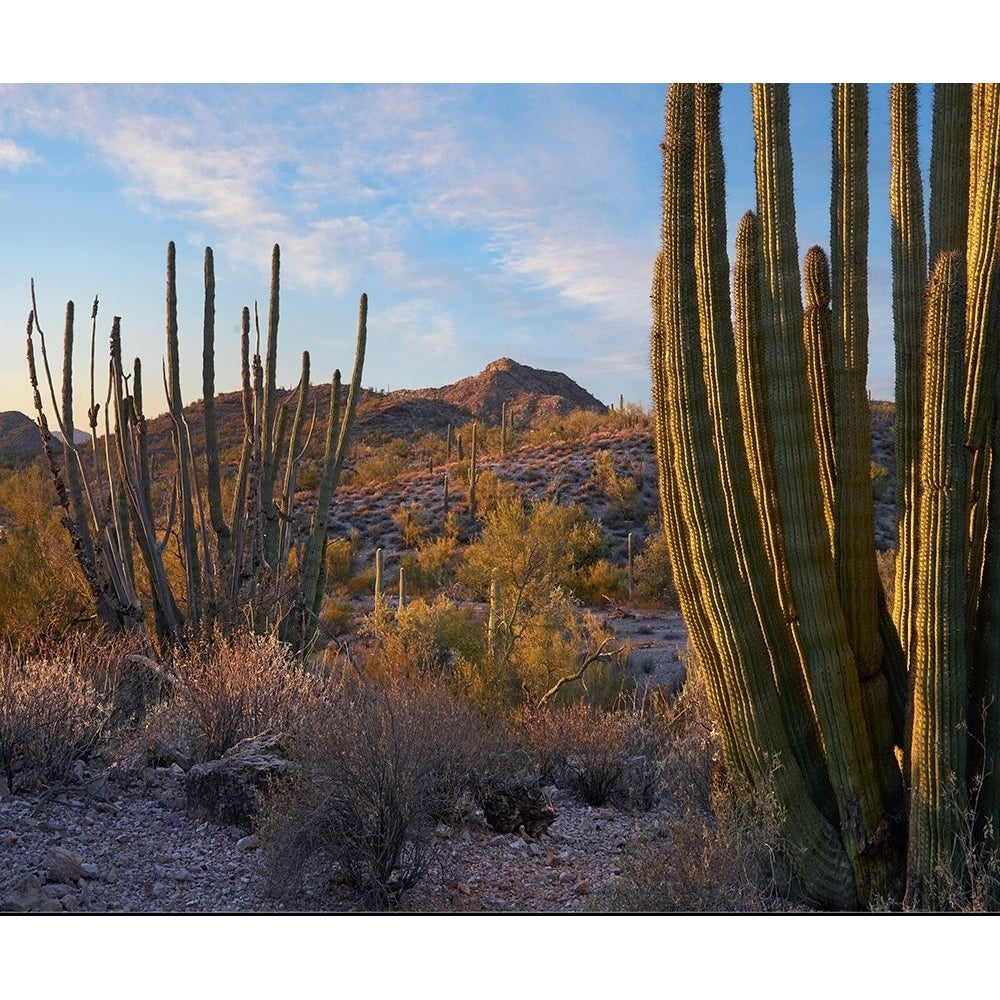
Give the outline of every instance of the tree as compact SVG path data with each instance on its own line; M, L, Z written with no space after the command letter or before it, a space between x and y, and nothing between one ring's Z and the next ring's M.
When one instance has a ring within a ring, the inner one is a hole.
M791 865L817 904L848 909L890 899L924 909L970 902L1000 818L996 765L999 674L998 544L996 303L1000 86L938 85L935 90L929 245L924 233L922 187L917 158L915 86L891 88L893 263L900 549L893 610L888 608L877 573L871 491L867 364L867 86L833 85L831 256L814 247L805 258L806 305L802 304L796 239L787 85L752 85L758 206L740 222L730 299L718 85L672 85L668 91L664 153L662 249L654 273L651 359L661 507L680 602L723 740L726 766L760 789L767 780L784 807L783 836Z

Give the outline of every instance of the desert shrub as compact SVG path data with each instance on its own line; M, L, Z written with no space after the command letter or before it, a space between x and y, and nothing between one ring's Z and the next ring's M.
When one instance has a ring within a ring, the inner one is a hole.
M380 676L399 677L419 675L425 673L439 675L447 671L458 657L478 662L484 654L484 627L470 609L461 607L444 595L439 595L431 602L417 597L394 614L377 612L367 619L365 631L373 641L373 647L366 659L365 670Z
M658 807L654 824L645 827L622 855L622 876L614 890L597 903L599 908L627 911L756 911L789 908L795 891L782 849L783 812L769 779L756 788L734 781L723 764L719 737L710 712L703 678L694 656L686 652L686 680L676 697L651 699L643 714L652 719L658 753L657 767Z
M579 572L574 593L578 600L586 604L595 605L610 601L620 601L627 597L628 588L626 570L605 558L601 558L591 565L584 568Z
M245 633L229 638L219 636L179 656L171 666L175 677L173 696L149 714L143 736L148 745L161 747L177 759L187 763L214 760L241 740L268 730L287 732L294 730L316 707L325 682L305 669L302 663L295 659L287 646L271 636Z
M503 480L492 469L484 469L480 468L477 474L476 494L477 516L481 517L493 509L505 499L517 496L517 490L513 483Z
M600 522L590 519L582 506L564 506L544 501L527 506L517 495L506 494L486 513L480 538L468 547L465 560L459 572L459 580L481 599L488 596L492 572L496 570L505 589L512 588L530 602L548 593L557 585L570 592L578 585L582 573L603 555L604 544Z
M434 593L446 587L454 580L457 561L457 544L455 536L450 534L444 534L432 539L425 539L418 544L415 553L405 553L401 560L404 568L408 591L414 594L423 594Z
M620 406L610 410L603 418L603 424L610 430L633 430L641 427L650 428L652 423L651 415L644 410L640 405L632 402L625 402L624 407Z
M726 812L727 804L720 805L721 815L691 811L679 817L660 817L653 826L631 840L621 855L619 877L612 888L594 900L593 908L615 912L763 912L793 908L787 901L787 878L773 845L776 834L774 821L744 812Z
M889 483L889 471L887 467L874 461L870 461L870 476L872 492L875 499L879 499L884 495Z
M426 518L419 505L411 502L403 505L397 509L393 516L393 520L399 529L404 547L408 549L415 548L424 537L427 531Z
M632 711L607 711L578 702L560 706L547 705L535 710L522 709L509 716L510 738L520 744L534 762L542 779L573 791L588 805L601 806L612 800L622 807L649 810L656 804L661 792L667 751L667 731L657 718Z
M343 882L370 908L381 909L397 906L403 893L423 879L434 859L436 823L452 817L473 785L481 720L437 682L377 685L361 680L343 685L329 695L326 714L304 729L292 746L297 768L291 780L279 786L264 808L260 833L270 892L276 896L301 903L309 894L324 903L338 881Z
M782 850L781 829L784 815L768 780L755 789L734 782L722 764L719 738L712 721L705 686L696 659L686 655L686 682L672 702L660 701L651 709L658 732L660 808L655 821L630 842L621 858L621 874L613 888L594 899L594 909L637 912L690 911L722 911L747 912L794 908L795 887L791 882Z
M579 441L596 433L603 428L604 415L590 410L576 409L565 415L553 417L528 435L529 441L534 444L540 444L551 440L568 441Z
M327 584L346 584L355 573L360 545L360 533L355 529L349 536L328 539L325 556L325 572Z
M322 477L322 470L320 465L315 462L305 462L300 465L297 474L297 485L299 490L318 490L320 486Z
M354 604L345 586L335 586L323 599L319 618L320 624L320 633L323 638L332 638L344 635L353 630L355 617Z
M465 689L478 700L495 698L497 703L535 702L561 677L576 671L580 656L597 647L606 637L593 617L582 616L570 590L602 552L600 523L590 520L582 507L562 507L546 501L527 506L516 496L506 496L486 514L480 538L466 549L465 559L458 569L458 581L472 599L489 600L494 574L500 588L495 646L478 664L463 664Z
M75 760L86 757L101 744L108 731L112 709L110 692L99 693L66 657L23 656L7 647L0 647L0 771L12 791L45 781L64 777Z
M358 486L389 483L411 466L411 450L408 444L400 439L395 439L377 448L368 448L365 457L359 457L354 466L344 477L345 484Z
M63 512L56 502L49 475L36 463L24 469L0 475L0 525L4 525L0 538L0 637L23 644L30 643L41 633L65 633L67 627L90 616L91 598L81 570L73 554L68 534L61 522Z
M674 587L672 569L669 559L667 545L662 530L658 529L647 536L639 552L633 559L633 598L641 602L672 607L677 607L676 591Z
M594 454L594 475L600 485L602 490L614 509L627 518L632 517L635 507L637 494L642 484L638 476L619 472L616 467L612 453L605 449L598 449Z

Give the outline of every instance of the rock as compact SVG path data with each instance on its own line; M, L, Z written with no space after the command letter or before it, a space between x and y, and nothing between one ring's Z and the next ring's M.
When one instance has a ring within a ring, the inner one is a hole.
M240 838L236 843L237 850L244 852L256 849L259 845L259 838L255 833L248 836Z
M43 887L42 892L44 897L53 898L61 898L76 891L74 886L61 883L49 883Z
M94 879L100 877L100 869L95 863L83 863L80 870L82 877Z
M253 830L261 798L273 781L282 779L291 766L284 754L281 736L271 733L266 733L240 742L225 753L220 760L192 766L185 776L187 812L192 819L208 820L220 824L238 826L248 830Z
M39 909L43 899L41 879L36 876L27 876L0 898L0 912L29 912Z
M515 833L523 827L529 836L536 837L545 833L556 817L556 811L535 780L528 778L500 782L495 779L481 786L477 793L477 798L489 826L498 833Z
M82 864L81 859L71 851L58 847L51 847L45 857L43 867L47 874L49 882L74 882L80 877Z

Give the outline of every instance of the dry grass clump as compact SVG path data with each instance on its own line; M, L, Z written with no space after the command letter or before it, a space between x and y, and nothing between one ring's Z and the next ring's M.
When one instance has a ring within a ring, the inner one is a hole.
M232 638L217 637L177 657L171 668L173 680L171 695L150 711L140 736L147 758L176 761L184 765L216 759L239 741L267 730L290 732L314 711L327 681L309 670L274 636L245 633Z
M99 747L107 735L113 709L113 700L110 691L99 691L67 657L24 655L7 647L0 647L0 772L10 791L28 790L44 782L66 777L74 761L87 757Z
M781 810L766 788L751 794L732 783L719 763L721 753L696 665L689 662L687 684L672 704L662 706L660 748L661 813L654 822L629 843L621 859L621 875L612 888L594 900L595 909L616 912L755 912L791 909L789 898L793 892L780 849Z
M398 905L401 895L423 878L435 856L434 826L455 816L482 766L482 720L440 683L428 679L376 684L358 676L328 691L323 712L299 729L292 746L296 769L291 779L276 789L264 808L260 831L270 890L274 896L303 908L326 905L338 885L346 885L365 908L384 909Z
M656 805L661 795L665 761L668 751L664 738L666 734L657 716L629 710L607 711L579 702L561 706L544 706L536 710L522 709L510 715L508 722L511 741L523 747L536 766L541 781L569 789L588 805L599 806L612 802L624 808L650 810Z

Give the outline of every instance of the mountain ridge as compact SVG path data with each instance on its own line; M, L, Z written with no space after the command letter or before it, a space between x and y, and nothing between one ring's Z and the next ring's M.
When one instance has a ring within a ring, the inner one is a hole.
M454 427L475 421L499 426L504 402L510 419L520 428L536 427L553 418L563 416L578 408L604 414L608 407L564 373L533 368L504 356L489 363L481 372L440 387L379 392L365 388L356 417L355 435L383 438L406 437L421 433L444 433L449 423ZM18 411L0 412L0 459L29 459L43 451L36 422ZM241 392L220 393L216 398L216 411L220 429L220 442L224 447L243 436ZM197 449L203 439L202 399L185 406ZM330 383L318 383L310 387L317 414L323 416L329 408ZM148 419L150 441L169 437L170 419L168 413ZM280 390L279 404L290 399L295 389Z

